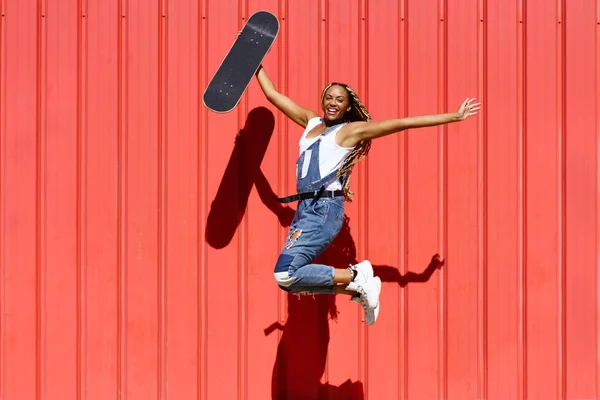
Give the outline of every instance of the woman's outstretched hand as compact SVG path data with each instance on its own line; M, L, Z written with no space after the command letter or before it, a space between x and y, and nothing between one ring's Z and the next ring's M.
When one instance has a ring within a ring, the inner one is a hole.
M481 107L481 104L476 102L474 98L467 98L462 104L457 112L457 117L458 121L462 121L471 116L476 115L478 111Z

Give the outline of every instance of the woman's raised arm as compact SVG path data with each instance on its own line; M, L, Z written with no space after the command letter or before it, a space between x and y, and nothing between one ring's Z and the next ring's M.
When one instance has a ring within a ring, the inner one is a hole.
M270 102L292 120L304 128L306 127L310 119L319 116L314 112L300 106L286 96L278 92L275 88L272 82L261 65L256 73L256 77L264 94L269 102Z
M462 121L471 116L475 116L481 107L480 103L475 103L475 99L467 98L462 104L457 112L452 113L428 115L414 116L398 119L391 119L378 122L356 122L347 127L344 132L340 132L343 136L341 145L348 147L354 146L364 140L370 140L405 130L439 125Z

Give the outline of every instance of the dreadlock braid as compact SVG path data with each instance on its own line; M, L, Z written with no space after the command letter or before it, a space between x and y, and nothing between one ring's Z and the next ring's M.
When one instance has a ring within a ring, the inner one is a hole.
M350 191L350 179L353 167L366 157L371 147L371 140L365 140L358 144L348 155L344 160L337 174L338 179L342 177L344 197L346 201L351 202L353 198L354 193ZM346 84L334 82L325 87L322 93L322 101L329 88L335 85L343 87L348 93L351 107L350 111L345 114L345 121L350 122L360 121L371 122L371 116L362 102L354 90Z

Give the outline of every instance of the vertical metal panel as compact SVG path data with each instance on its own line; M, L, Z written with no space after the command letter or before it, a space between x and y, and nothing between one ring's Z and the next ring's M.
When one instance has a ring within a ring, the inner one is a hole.
M197 337L198 353L198 386L197 393L199 398L208 398L207 374L208 366L208 317L208 281L207 276L208 254L208 247L206 231L208 211L208 126L207 109L201 107L201 95L208 82L208 25L208 13L207 0L201 0L199 4L198 19L198 92L197 96L198 120L198 187L197 194L199 214L197 227L199 256L196 265L198 269L198 293L197 297L198 307L198 332Z
M444 268L447 275L448 313L447 317L448 355L448 397L458 399L464 396L471 398L483 398L484 383L479 379L482 368L484 338L480 333L481 325L484 321L485 294L482 290L485 273L485 237L481 226L485 211L485 194L482 179L485 173L485 146L480 115L478 119L447 127L447 178L448 248L445 256L449 262ZM479 2L465 1L448 5L448 72L447 93L448 103L445 111L453 111L468 97L479 97L482 88L479 55L480 43L484 38L480 35L481 13ZM471 251L464 251L465 243L469 243ZM465 352L473 356L466 359L462 356ZM461 24L451 23L460 19Z
M558 398L559 378L558 352L559 334L559 300L558 295L560 262L557 258L558 253L559 221L560 209L557 195L560 181L560 168L558 155L560 111L557 107L561 77L557 68L558 42L557 7L549 7L546 2L528 0L527 5L527 158L526 213L527 235L526 278L525 285L527 294L525 307L527 311L526 325L527 329L526 353L527 357L527 398Z
M2 0L0 30L0 398L123 399L237 398L502 399L549 398L590 399L600 397L598 231L600 6L598 1L568 2L476 0L291 1L287 0L109 0ZM347 205L343 231L320 261L341 268L368 257L384 281L380 319L374 327L365 327L360 308L341 296L293 297L274 284L271 272L296 207L271 200L295 190L294 163L301 130L267 102L254 81L235 111L224 115L207 112L199 97L246 19L261 8L279 16L281 33L263 64L278 89L305 107L320 111L319 92L330 81L343 81L355 88L375 120L453 110L469 95L485 102L480 117L464 123L405 132L376 140L367 160L359 165L352 185L357 197ZM436 252L446 261L440 269L425 268Z
M82 290L84 294L82 314L83 345L82 352L82 391L88 399L116 398L122 386L121 371L121 295L120 291L121 261L121 170L121 81L120 66L121 10L117 2L88 2L86 6L86 15L84 25L85 38L82 42L83 77L82 82L84 103L82 107L82 118L85 122L82 134L82 228L83 232L82 263Z
M207 363L206 376L207 392L209 397L219 390L224 398L238 398L238 345L239 281L239 224L244 214L239 198L236 178L242 165L239 153L234 152L235 137L239 128L236 110L230 115L224 117L210 112L207 116L207 132L208 156L206 161L208 198L210 206L207 222L206 232L208 241L206 274L207 306ZM239 10L239 1L229 2L226 7L214 1L208 1L207 16L209 20L208 41L207 49L209 77L211 77L220 64L222 57L229 49L234 38L240 27ZM215 312L215 310L227 310L227 312ZM226 386L217 382L228 382ZM224 283L230 290L224 290ZM213 132L218 132L216 138ZM217 214L217 210L224 211Z
M519 161L522 150L520 139L524 136L520 120L523 94L520 84L523 56L520 40L519 4L515 2L487 2L487 94L485 110L488 155L487 172L487 310L487 381L489 399L519 398L519 381L522 377L520 358L520 314L519 299L521 295L520 284L521 265L519 251L523 238L520 220L522 200L520 189L522 166Z
M200 327L198 318L200 309L199 298L199 235L198 230L199 210L198 167L200 159L198 155L198 122L199 107L197 91L200 81L198 60L200 3L194 1L163 1L163 33L165 37L163 52L164 73L163 77L164 131L163 137L165 162L163 168L165 175L163 218L165 226L164 271L164 301L165 345L164 398L198 398L199 350L198 336Z
M598 264L585 261L596 258L597 178L596 166L597 150L597 117L594 101L578 104L579 99L597 99L597 87L596 66L589 57L596 52L595 32L598 28L595 0L575 4L565 1L563 11L567 22L563 25L566 55L564 62L564 139L565 185L563 193L565 205L564 240L566 251L564 255L564 316L564 362L565 398L599 397L596 391L598 369L584 366L598 364L597 350L598 337L597 328L586 325L597 317L597 288Z
M157 119L160 100L158 96L160 87L158 66L160 41L158 35L158 0L151 2L128 0L125 10L125 27L126 43L122 48L128 53L125 59L123 87L126 93L123 105L126 118L124 125L126 140L124 155L124 246L123 302L125 307L123 332L124 352L124 393L127 398L153 398L159 396L160 384L160 354L162 344L160 340L160 232L159 228L160 210L160 131Z
M400 136L391 136L383 139L380 146L375 141L370 153L367 171L367 185L368 189L365 193L368 201L367 216L367 253L363 249L363 245L357 243L357 250L368 257L375 251L380 255L376 265L385 268L396 266L403 250L401 234L396 223L402 221L402 206L388 208L387 194L391 193L395 196L399 193L401 182L392 179L386 186L377 184L377 179L388 171L399 171L403 162L402 158L397 156ZM397 33L391 36L387 26L399 26L400 16L400 5L395 1L383 1L381 2L369 2L367 19L368 35L367 63L368 71L366 85L358 92L375 119L396 117L399 108L396 101L389 101L387 96L376 95L386 88L396 88L400 86L399 65L402 61L401 56L400 39ZM391 355L399 361L403 352L401 336L397 336L400 320L402 314L398 302L400 287L395 283L382 293L381 299L387 303L385 310L389 317L384 323L381 330L367 329L368 344L367 353L368 380L365 384L365 389L373 398L390 396L399 399L401 388L398 378L402 375L399 363L390 363L385 371L380 370L378 361ZM398 338L385 347L379 346L382 341L386 341L390 331ZM378 50L378 43L388 42L389 47L385 54ZM369 23L375 19L377 24ZM363 95L365 88L368 96ZM356 202L363 202L360 197ZM393 97L400 96L396 92Z
M42 8L42 66L42 93L39 105L42 116L40 141L41 155L40 178L42 203L41 214L42 239L40 272L41 290L41 394L42 398L60 397L74 400L77 396L78 357L77 349L80 339L77 328L78 314L78 274L77 249L79 245L78 222L78 195L80 189L77 177L80 166L78 162L78 66L78 13L77 1L50 2ZM61 365L60 369L48 368L57 364Z
M405 132L407 149L407 252L407 263L408 271L416 272L423 270L429 259L438 252L439 202L439 145L435 129ZM439 281L436 276L425 284L406 284L408 312L408 398L440 398L439 365L439 348L435 345L438 341L439 329ZM425 2L409 1L407 14L408 26L408 85L406 89L409 93L407 111L408 115L428 114L437 111L439 91L437 79L439 62L437 49L439 19L437 2ZM424 156L429 160L423 163ZM425 381L433 384L424 385Z
M2 148L3 204L2 227L2 304L2 396L9 398L38 398L40 383L39 367L40 363L39 343L38 274L39 233L38 226L39 195L38 188L38 101L38 23L40 11L36 0L4 4L4 37L3 70Z

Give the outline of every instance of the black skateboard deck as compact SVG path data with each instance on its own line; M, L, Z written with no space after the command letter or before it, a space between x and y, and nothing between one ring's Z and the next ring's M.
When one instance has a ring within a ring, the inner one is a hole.
M267 53L271 47L279 31L279 22L276 16L266 11L259 11L252 15L248 20L210 82L203 95L203 101L206 107L215 112L222 113L228 112L235 108Z

